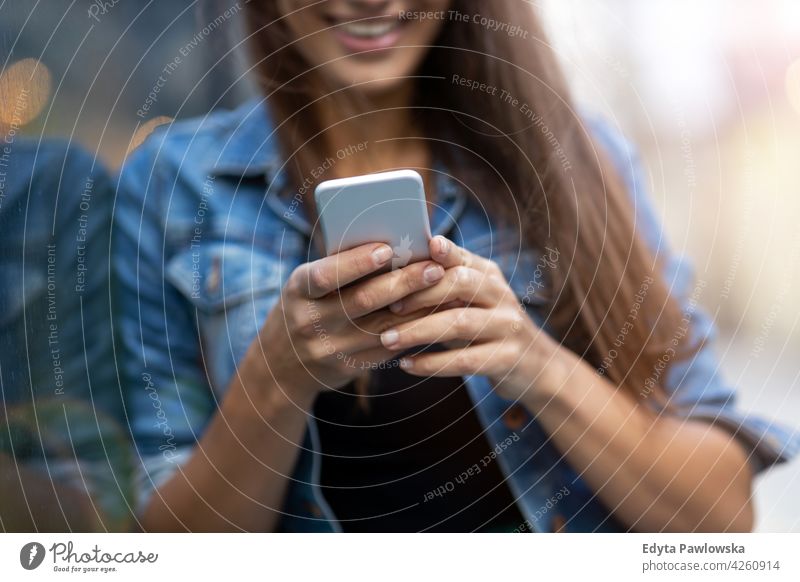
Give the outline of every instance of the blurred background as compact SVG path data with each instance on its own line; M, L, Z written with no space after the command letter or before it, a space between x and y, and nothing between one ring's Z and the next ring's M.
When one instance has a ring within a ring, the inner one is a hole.
M697 276L707 284L699 300L716 319L721 331L717 346L727 378L741 388L741 406L774 420L797 424L800 414L800 334L796 301L800 298L800 95L800 3L796 0L648 0L542 0L538 4L581 106L611 119L638 145L648 171L653 196L664 217L674 249L693 258ZM233 107L255 92L242 63L231 55L229 41L239 28L238 3L227 0L220 5L189 0L164 2L115 0L7 0L0 3L0 129L35 139L44 134L79 144L113 171L156 125L178 118L202 115L217 107ZM760 476L757 485L758 531L800 531L800 461Z
M652 194L662 212L673 248L693 258L697 277L708 284L699 300L715 317L721 332L717 344L725 375L740 388L740 404L773 420L787 422L796 427L800 418L800 227L800 3L795 0L691 0L609 0L599 1L545 0L540 6L576 95L584 106L614 120L639 147L649 173ZM800 531L800 461L774 469L757 480L758 531Z

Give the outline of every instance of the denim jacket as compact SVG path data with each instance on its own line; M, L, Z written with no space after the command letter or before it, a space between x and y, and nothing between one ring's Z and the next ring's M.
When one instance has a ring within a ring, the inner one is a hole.
M111 177L89 154L65 141L8 137L0 140L0 231L4 240L0 252L0 454L12 456L15 462L40 472L44 478L91 494L93 505L87 518L101 517L105 528L125 529L129 520L131 451L124 427L123 407L113 354L109 292L109 231L114 189ZM31 503L39 503L31 489Z
M129 159L120 173L112 245L119 284L121 348L118 356L127 386L129 419L142 464L138 484L140 507L144 507L155 489L169 479L191 452L223 395L236 367L278 298L281 288L294 268L319 256L309 241L312 230L299 195L290 189L266 102L249 102L231 112L215 112L201 119L177 122L157 129ZM534 416L521 404L498 397L487 378L477 375L466 378L467 389L498 464L525 520L519 531L617 531L621 526L552 444ZM518 235L490 225L478 202L445 173L439 173L432 229L472 251L497 261L533 321L547 330L545 303L537 292L547 275L548 252L519 252ZM733 389L723 379L709 341L693 361L674 364L664 381L677 414L718 423L735 432L746 446L756 470L790 457L799 447L791 432L735 409ZM320 491L320 447L314 421L310 417L301 453L291 476L282 511L280 531L338 531L342 528ZM637 228L655 253L665 259L667 283L687 306L694 283L687 263L668 252L660 226L647 199L632 148L602 125L594 124L594 134L624 176L637 210ZM714 325L701 310L690 304L692 336L711 339Z

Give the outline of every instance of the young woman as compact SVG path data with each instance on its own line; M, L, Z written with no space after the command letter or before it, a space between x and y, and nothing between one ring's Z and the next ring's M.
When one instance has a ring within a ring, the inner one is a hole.
M643 190L630 148L608 129L577 114L531 5L521 1L434 0L328 1L252 1L246 7L247 45L265 97L235 111L173 124L149 138L122 169L114 245L120 292L121 361L130 398L129 416L141 459L141 524L148 530L362 531L748 530L753 526L752 473L787 457L797 446L786 433L737 412L709 344L713 325L696 307L703 286L695 286L684 264L669 253ZM376 242L326 258L320 248L312 190L321 180L408 167L424 176L432 221L431 259L367 278L392 259L392 248Z

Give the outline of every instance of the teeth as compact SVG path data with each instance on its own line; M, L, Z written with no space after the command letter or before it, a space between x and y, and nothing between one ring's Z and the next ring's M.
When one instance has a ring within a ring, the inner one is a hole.
M382 36L394 30L398 24L397 20L387 22L353 22L345 24L342 27L347 34L358 37L367 38L373 38Z

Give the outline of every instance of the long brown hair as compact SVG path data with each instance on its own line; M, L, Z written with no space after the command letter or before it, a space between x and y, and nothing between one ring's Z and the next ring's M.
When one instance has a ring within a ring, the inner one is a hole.
M417 75L414 106L434 158L446 160L451 175L478 174L480 186L474 192L498 220L516 221L526 249L557 249L560 260L550 264L547 322L561 341L615 383L637 396L666 397L660 386L670 364L689 356L694 349L680 332L683 315L679 304L669 293L659 265L635 231L632 198L573 105L565 81L533 7L523 0L492 1L454 0L451 9L470 18L447 20ZM278 134L292 177L298 186L324 158L323 130L311 104L321 95L309 87L322 83L295 48L274 0L250 2L246 16L249 52L272 113L279 125ZM453 73L504 90L516 103L503 103L494 95L464 89L451 81ZM474 14L518 28L493 31L471 20Z

